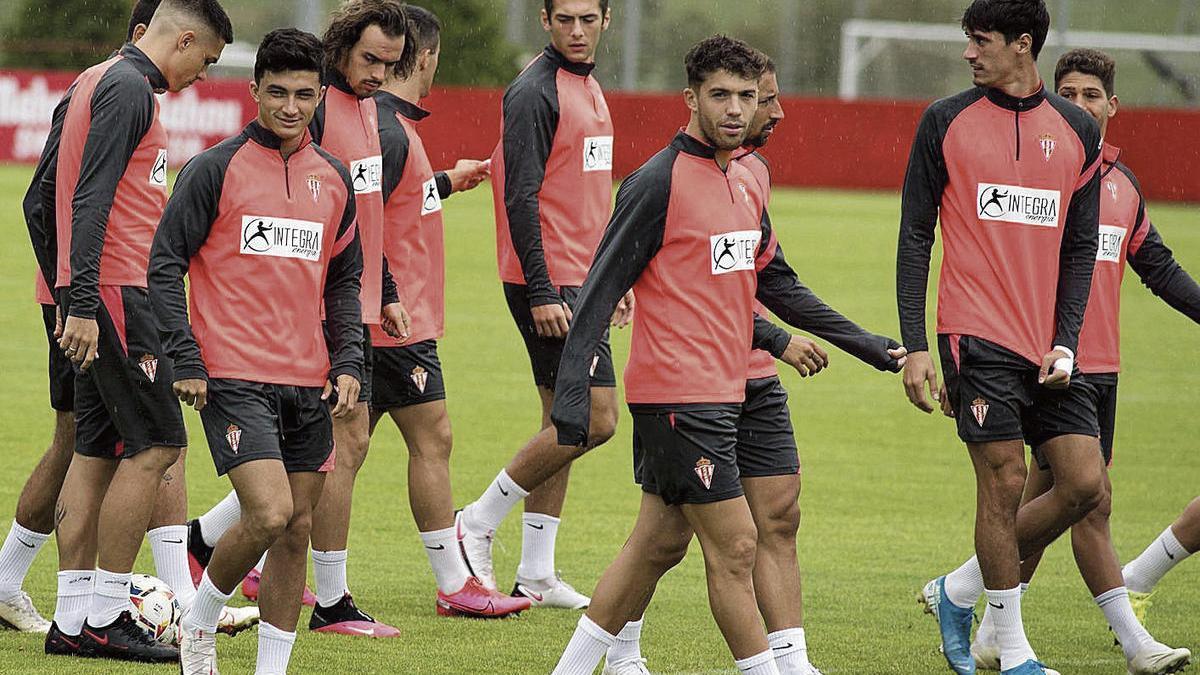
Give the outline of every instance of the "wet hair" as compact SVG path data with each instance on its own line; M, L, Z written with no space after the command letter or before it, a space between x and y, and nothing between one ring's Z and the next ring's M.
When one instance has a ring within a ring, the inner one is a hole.
M1108 97L1114 96L1115 87L1116 63L1110 56L1101 51L1090 49L1073 49L1060 57L1055 69L1055 88L1067 74L1074 72L1097 77L1101 82Z
M441 22L433 12L422 7L407 4L405 8L408 22L408 42L412 43L412 58L402 58L393 71L395 76L402 79L408 78L416 68L416 57L420 51L428 49L432 52L437 50L440 44ZM409 51L407 42L405 52Z
M156 14L163 9L187 15L202 22L217 36L227 44L231 44L233 40L233 29L230 19L218 0L162 0Z
M279 73L290 71L311 71L320 74L322 69L323 51L321 42L315 35L293 28L284 28L271 31L262 40L257 51L254 69L254 82L259 83L266 72Z
M372 25L378 26L387 37L405 37L405 45L397 66L397 71L410 72L416 55L416 46L411 38L405 4L398 0L346 0L332 13L331 22L322 39L324 47L324 64L326 69L335 70L341 66L366 29Z
M136 27L140 24L145 26L149 25L155 12L160 4L160 0L138 0L132 10L127 33L127 41L132 41Z
M552 17L554 9L554 0L544 0L544 8L547 15ZM609 10L610 4L610 0L599 0L600 11L602 16L607 14Z
M966 10L962 18L962 27L968 31L998 32L1004 35L1006 42L1010 44L1026 33L1032 37L1032 57L1037 59L1046 41L1050 25L1050 16L1044 0L974 0Z
M758 80L766 69L767 57L744 42L724 35L715 35L700 42L691 48L685 58L685 65L689 86L697 88L713 73L723 70L748 80Z

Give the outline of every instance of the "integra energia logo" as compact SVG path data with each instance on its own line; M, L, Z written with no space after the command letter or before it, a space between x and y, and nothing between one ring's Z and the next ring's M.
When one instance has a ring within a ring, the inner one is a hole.
M315 261L320 259L322 250L323 227L320 223L292 219L247 215L242 217L242 227L239 253L246 255L258 255L301 259Z
M978 190L978 219L1048 227L1057 227L1060 213L1060 192L1053 190L1046 190L999 184L979 183Z

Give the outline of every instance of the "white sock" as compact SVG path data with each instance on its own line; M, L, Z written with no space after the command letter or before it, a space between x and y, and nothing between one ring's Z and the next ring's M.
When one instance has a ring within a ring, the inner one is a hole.
M1169 526L1168 528L1135 559L1126 565L1122 570L1125 583L1129 591L1149 594L1164 575L1180 562L1191 555L1180 543Z
M492 482L478 500L467 507L471 523L478 529L493 531L497 529L502 521L516 504L528 495L528 491L524 490L511 479L503 469Z
M78 636L87 617L92 595L95 576L95 570L69 570L57 572L58 588L56 606L53 619L60 631L69 636Z
M641 658L640 641L643 619L627 622L620 632L615 636L615 642L607 649L606 659L607 663L612 664Z
M173 590L181 608L185 610L191 606L195 593L187 558L187 544L188 530L186 525L173 525L156 528L147 532L147 538L150 543L157 576Z
M992 615L987 606L985 606L985 610L975 637L974 641L983 644L994 644L996 641L994 622ZM1020 586L1022 597L1028 590L1030 584L1022 582Z
M560 519L549 515L528 512L523 514L523 533L522 556L517 571L517 577L524 580L534 581L554 578L555 572L555 549L556 537Z
M584 615L578 620L577 627L552 674L553 675L592 675L605 653L615 640L615 636L608 633Z
M329 607L339 602L348 591L347 576L347 565L348 551L322 551L312 550L312 557L316 587L315 591L318 604L323 607Z
M1014 668L1031 659L1037 658L1027 639L1023 626L1020 607L1021 603L1021 590L1019 586L1011 589L997 591L987 590L988 611L993 613L994 628L1001 657L1001 669L1006 670Z
M220 616L222 610L231 597L232 593L227 594L222 592L213 584L206 571L203 576L200 584L197 588L191 610L184 614L183 623L185 629L194 631L198 630L210 633L215 633Z
M211 547L215 545L228 529L240 520L241 514L240 504L235 491L230 491L225 497L207 512L198 518L201 530L201 536L205 544Z
M1127 660L1132 659L1145 643L1154 641L1152 637L1140 623L1137 619L1130 603L1128 591L1126 587L1118 587L1095 597L1095 601L1102 611L1120 644L1125 654Z
M253 571L257 572L261 578L262 571L265 565L267 555L266 551L262 556L256 564L253 569Z
M448 594L454 593L462 589L470 575L459 548L454 527L444 529L419 533L427 554L439 591Z
M8 599L20 592L25 577L38 552L50 535L34 532L23 527L14 520L9 533L0 550L0 600Z
M255 675L286 675L296 636L296 632L286 632L266 622L260 622L259 627L257 663Z
M108 626L118 619L122 612L133 608L129 596L131 573L114 573L101 569L97 569L91 603L88 611L87 620L88 625L94 628L100 628Z
M946 595L953 604L961 608L973 608L985 589L981 571L977 557L973 556L957 569L947 575L945 581L945 587Z
M768 634L767 638L777 667L781 675L808 675L810 667L807 651L805 632L803 628L798 627L780 630Z
M780 675L780 671L776 664L772 650L768 650L759 654L739 660L735 660L735 664L741 673L749 675Z

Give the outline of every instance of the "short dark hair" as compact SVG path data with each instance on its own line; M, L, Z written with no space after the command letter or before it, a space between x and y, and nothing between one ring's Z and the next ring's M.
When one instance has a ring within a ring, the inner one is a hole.
M1010 44L1026 33L1032 36L1032 57L1037 59L1046 41L1050 25L1050 16L1044 0L974 0L966 10L962 18L962 27L968 31L998 32L1004 35L1006 42Z
M1071 72L1076 72L1097 77L1101 82L1107 95L1111 97L1115 92L1116 63L1110 56L1103 52L1092 49L1081 48L1069 51L1061 56L1056 66L1055 73L1055 87L1057 88L1062 79Z
M138 24L147 26L149 25L155 12L160 4L160 0L138 0L132 9L127 35L127 41L132 41L134 36L134 32Z
M767 57L744 42L724 35L715 35L700 42L691 48L684 59L689 86L697 87L712 74L720 70L724 70L749 80L756 80L762 75L766 68Z
M408 22L408 35L405 47L405 53L394 69L394 75L401 79L409 77L415 68L418 52L425 49L434 51L439 47L440 41L441 22L433 12L422 7L411 5L406 5L405 10Z
M547 15L552 15L554 6L554 0L544 0L544 8ZM600 9L602 15L607 14L609 9L610 4L610 0L599 0Z
M409 32L406 5L399 0L346 0L331 14L331 22L323 37L325 67L330 70L337 70L369 25L377 25L388 37L405 37L405 46L396 69L410 71L416 54L416 48Z
M254 80L257 84L266 72L280 73L288 71L311 71L320 74L322 69L323 50L321 42L315 35L293 28L284 28L271 31L262 40L258 48L254 68Z
M209 29L227 44L231 44L233 40L233 29L230 19L218 0L161 0L160 7L187 14L205 23Z

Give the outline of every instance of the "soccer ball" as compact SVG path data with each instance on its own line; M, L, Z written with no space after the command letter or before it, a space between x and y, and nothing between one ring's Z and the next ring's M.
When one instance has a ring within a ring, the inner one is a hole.
M181 610L173 590L163 581L153 576L142 574L132 574L129 598L135 609L135 620L153 639L162 644L175 646L179 643L180 630L179 626Z

